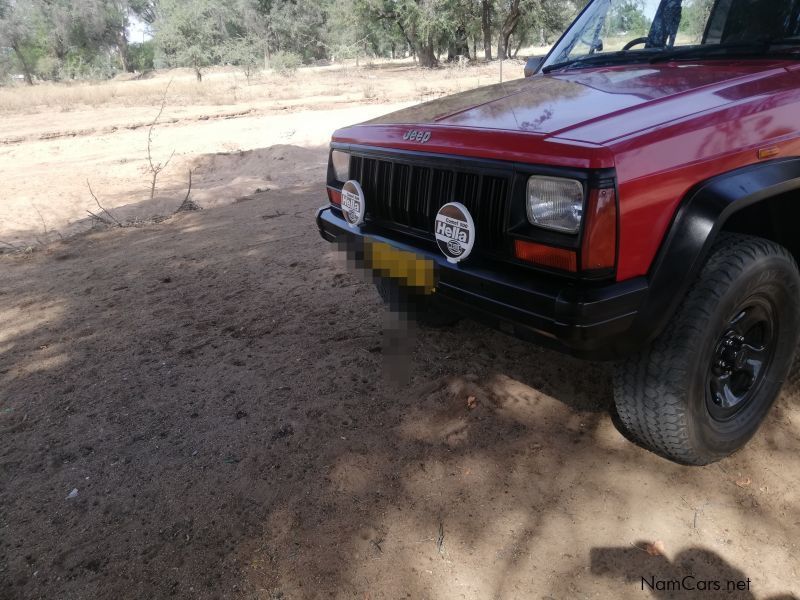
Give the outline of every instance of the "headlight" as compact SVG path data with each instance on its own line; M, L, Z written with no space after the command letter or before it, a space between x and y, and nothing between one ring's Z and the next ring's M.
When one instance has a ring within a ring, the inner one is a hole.
M582 219L584 200L584 189L581 181L553 177L535 176L528 179L527 190L527 215L531 224L551 230L573 234L579 231Z
M347 182L350 178L349 173L350 155L347 153L334 150L331 154L331 159L336 180L340 182Z

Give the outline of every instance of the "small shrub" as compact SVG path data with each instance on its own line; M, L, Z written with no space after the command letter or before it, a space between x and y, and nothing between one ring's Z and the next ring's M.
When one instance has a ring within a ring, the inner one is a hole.
M365 99L372 99L376 98L377 94L376 95L375 87L371 84L367 83L362 86L363 95Z
M303 63L302 57L294 53L281 51L273 54L270 63L271 68L276 72L283 75L294 73Z

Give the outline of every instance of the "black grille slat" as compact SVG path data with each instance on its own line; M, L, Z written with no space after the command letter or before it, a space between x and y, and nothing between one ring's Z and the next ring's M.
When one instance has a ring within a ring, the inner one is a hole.
M411 190L408 198L409 206L409 220L408 225L416 229L423 231L428 231L429 227L427 220L430 213L429 205L430 201L432 180L431 176L432 172L430 168L419 166L412 166L411 168L414 175L414 184Z
M387 199L388 211L390 218L394 219L397 212L403 208L395 205L398 203L393 202L391 191L391 182L392 162L380 161L377 164L377 181L378 197Z
M502 252L506 225L506 208L510 189L511 171L505 175L500 171L491 174L480 171L415 164L408 160L353 155L351 159L351 172L358 177L366 197L367 217L385 227L401 230L411 229L432 240L436 212L444 205L454 201L463 203L474 217L477 231L477 249L489 253Z

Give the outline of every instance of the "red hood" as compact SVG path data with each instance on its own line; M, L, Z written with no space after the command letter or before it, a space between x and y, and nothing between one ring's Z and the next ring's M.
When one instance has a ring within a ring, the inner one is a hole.
M716 109L734 102L797 85L796 77L787 77L786 62L752 61L733 62L713 61L705 64L675 63L615 67L565 72L489 86L415 106L339 132L333 138L338 141L369 143L377 145L408 146L421 151L420 144L403 144L402 134L414 126L434 131L426 150L430 151L437 139L441 143L449 136L458 135L457 130L469 130L480 139L480 130L491 130L496 141L498 133L525 134L530 147L532 136L544 140L575 143L580 146L605 146L617 139L701 112Z

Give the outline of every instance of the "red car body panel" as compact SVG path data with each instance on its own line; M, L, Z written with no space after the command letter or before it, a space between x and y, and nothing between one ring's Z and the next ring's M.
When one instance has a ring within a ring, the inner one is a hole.
M400 111L367 123L339 130L334 135L334 142L574 168L616 168L619 189L620 221L617 279L621 281L647 274L679 204L690 189L716 175L769 158L800 155L800 68L795 61L763 60L680 62L610 67L568 71L482 88ZM414 126L433 133L425 145L402 138Z

